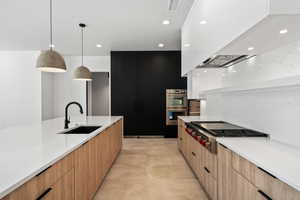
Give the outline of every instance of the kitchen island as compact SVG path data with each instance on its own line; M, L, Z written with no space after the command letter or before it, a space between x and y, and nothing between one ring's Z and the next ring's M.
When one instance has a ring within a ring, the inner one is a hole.
M44 195L52 197L47 199L91 199L113 163L121 149L123 133L123 117L119 116L91 116L87 117L73 117L70 125L70 129L81 125L98 126L102 127L89 134L61 134L64 130L64 118L60 118L44 121L42 123L25 126L12 127L0 131L0 198L9 199L36 199ZM56 184L63 186L69 185L67 188L59 188Z

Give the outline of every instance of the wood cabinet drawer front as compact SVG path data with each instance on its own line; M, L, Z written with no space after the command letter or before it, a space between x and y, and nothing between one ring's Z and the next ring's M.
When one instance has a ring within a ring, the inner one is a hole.
M40 189L42 191L46 190L50 186L52 185L59 179L74 167L74 154L72 153L70 154L61 160L56 163L38 176L37 176Z
M230 149L229 149L223 145L222 144L218 144L217 154L218 158L218 162L227 162L229 159L231 162L232 157L232 153Z
M44 196L40 199L47 200L74 200L74 169L73 169L70 171L60 179L51 187L47 190L45 191L49 193L44 193Z
M231 194L232 196L231 200L256 200L256 195L259 197L257 193L258 193L256 187L253 185L245 178L241 175L235 171L233 169L232 174L232 190L233 190Z
M208 169L211 175L216 179L217 179L217 158L216 154L214 154L209 151L205 148L199 144L198 144L202 150L203 153L202 154L203 157L202 160L204 167Z
M221 200L235 200L231 198L232 193L232 185L230 184L232 180L232 156L231 151L227 148L219 144L218 145L218 152L217 157L218 161L217 166L218 164L218 199Z
M192 159L190 164L191 164L192 169L193 169L195 174L197 174L197 171L199 167L200 161L202 156L200 151L198 150L199 148L197 141L192 138L191 141L191 159Z
M235 153L233 151L232 154L232 166L234 170L235 170L245 178L253 184L254 184L255 176L255 172L256 166L252 163Z
M255 167L255 186L264 193L259 196L264 196L264 194L273 199L274 200L276 200L291 199L286 197L291 195L291 198L296 198L300 199L299 193L292 189L292 188L275 177L267 172L257 167L256 169Z
M211 200L217 200L217 181L213 178L211 174L209 173L204 169L202 169L203 171L203 181L201 181L201 184L204 188L209 196Z
M72 153L67 156L42 172L11 193L5 198L8 200L34 200L37 198L42 194L56 182L64 175L74 167L74 158Z

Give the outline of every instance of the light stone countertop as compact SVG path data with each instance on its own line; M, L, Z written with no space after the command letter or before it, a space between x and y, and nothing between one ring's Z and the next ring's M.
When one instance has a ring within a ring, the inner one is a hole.
M118 116L97 116L81 117L72 117L71 120L70 128L80 125L98 125L103 126L90 134L73 134L69 135L63 134L56 134L64 131L64 118L58 118L41 122L42 123L25 126L20 126L12 127L0 130L0 199L5 196L30 179L74 150L119 120L124 117Z
M231 150L236 153L275 176L282 181L294 188L300 191L300 149L278 142L269 138L241 138L219 137L216 142L223 144ZM217 117L197 116L181 116L177 118L181 118L184 122L199 121L220 121Z

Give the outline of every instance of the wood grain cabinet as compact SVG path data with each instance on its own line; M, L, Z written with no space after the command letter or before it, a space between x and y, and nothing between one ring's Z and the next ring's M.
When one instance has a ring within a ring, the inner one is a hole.
M178 136L177 141L179 150L182 151L182 145L183 141L181 140L183 140L182 136L183 138L183 133L185 132L183 132L185 128L184 122L180 119L178 119Z
M64 158L53 165L47 168L38 174L33 178L11 193L6 197L3 199L8 200L32 200L37 199L44 194L49 192L48 190L58 181L69 171L74 168L74 158L72 153Z
M231 152L228 148L224 147L226 146L218 145L217 149L218 169L217 185L218 189L218 199L227 200L234 200L231 198L232 190L232 159Z
M300 192L294 189L263 169L257 166L241 156L231 151L224 146L218 144L218 199L221 200L289 200L300 200Z
M232 198L230 199L235 200L258 200L256 197L257 193L257 189L246 179L241 175L234 170L233 170L231 174L232 176L232 183L231 181L232 189L232 194L231 192Z
M93 198L97 190L103 181L105 176L111 167L111 166L121 150L123 133L123 120L120 120L96 136L62 159L46 169L1 200L34 200L38 199L57 200L88 200Z

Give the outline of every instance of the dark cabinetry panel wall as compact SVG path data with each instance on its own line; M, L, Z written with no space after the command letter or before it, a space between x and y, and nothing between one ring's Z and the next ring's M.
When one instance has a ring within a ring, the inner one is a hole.
M124 115L124 131L125 135L155 135L176 136L176 127L167 127L165 124L165 108L166 104L165 99L165 90L170 88L186 89L187 85L186 78L181 77L181 51L145 51L129 52L115 51L111 53L111 103L112 115Z

